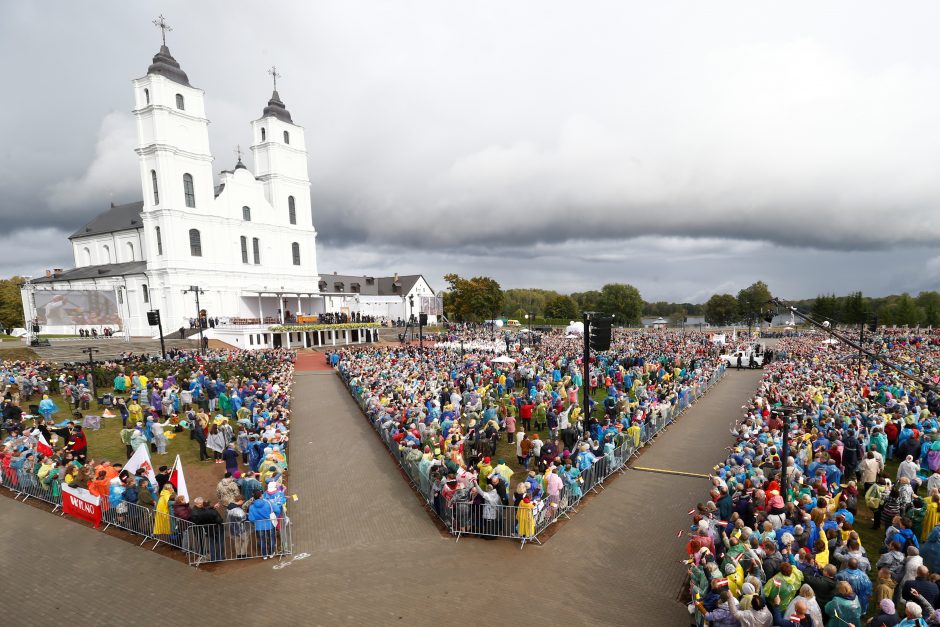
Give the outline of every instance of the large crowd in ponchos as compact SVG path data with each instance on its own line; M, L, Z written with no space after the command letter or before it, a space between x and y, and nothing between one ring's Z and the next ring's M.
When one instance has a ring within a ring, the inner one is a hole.
M286 475L294 353L284 350L251 351L217 350L203 353L171 350L166 361L147 355L122 355L119 360L96 363L98 398L93 398L87 364L60 365L44 362L4 362L0 367L4 439L0 445L0 466L5 486L56 502L63 483L101 497L102 508L119 524L131 505L153 510L152 528L135 530L143 534L164 537L175 534L177 521L214 525L251 522L265 539L270 553L272 519L286 516ZM201 460L223 465L215 494L189 499L178 493L170 479L170 466L161 463L170 438L188 435ZM144 467L131 474L123 468L125 459L107 459L89 448L84 418L89 409L101 413L101 420L121 420L119 435L129 460L140 447L147 447L154 458L157 484L148 480ZM59 391L68 407L59 407L51 396Z
M416 468L418 488L442 519L463 531L489 532L485 529L466 529L455 519L475 506L483 510L480 525L495 525L497 506L513 506L511 534L525 538L535 534L536 520L559 510L565 500L580 499L584 474L605 465L620 445L644 442L656 419L688 400L691 390L711 380L721 368L717 348L700 332L649 333L617 330L612 348L591 358L588 382L583 381L582 340L557 333L545 334L535 346L515 345L501 355L489 350L478 352L469 348L488 340L483 331L451 332L444 347L348 347L330 356L375 428L387 439L402 462ZM607 390L602 402L591 401L590 417L583 416L579 393L586 388L592 392ZM515 454L498 454L497 445L505 438L503 449ZM462 338L466 352L456 349Z
M940 434L937 429L940 398L933 388L940 380L940 333L882 329L865 345L926 384L908 378L841 343L823 344L827 336L817 333L779 340L774 363L766 367L760 387L733 428L735 443L728 457L716 466L708 498L689 511L693 518L687 546L692 601L689 607L695 623L730 626L840 626L940 625ZM787 426L787 449L783 448L783 426Z

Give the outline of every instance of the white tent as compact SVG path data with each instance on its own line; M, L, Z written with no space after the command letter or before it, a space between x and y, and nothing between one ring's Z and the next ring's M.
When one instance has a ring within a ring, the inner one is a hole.
M584 335L584 326L583 322L576 322L572 321L565 330L566 334L575 334Z

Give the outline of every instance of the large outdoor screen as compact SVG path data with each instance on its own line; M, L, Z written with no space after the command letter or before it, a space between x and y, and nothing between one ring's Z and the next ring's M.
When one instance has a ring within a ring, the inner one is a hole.
M441 297L433 296L420 296L420 307L419 311L426 314L439 316L443 315L443 305Z
M114 293L110 291L53 291L35 290L34 295L35 309L39 324L52 326L73 325L103 325L120 326L121 320Z

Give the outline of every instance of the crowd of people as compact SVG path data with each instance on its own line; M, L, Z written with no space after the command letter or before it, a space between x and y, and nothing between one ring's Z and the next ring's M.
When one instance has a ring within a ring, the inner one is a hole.
M166 362L144 355L123 355L120 360L98 363L95 371L99 393L107 375L112 389L97 399L92 398L87 364L62 366L45 362L4 362L0 367L0 378L3 382L3 440L0 446L0 468L5 486L57 502L63 483L100 497L107 521L134 531L179 545L181 531L192 525L212 525L202 536L212 559L219 559L226 547L234 546L233 558L245 556L251 525L257 534L257 548L265 558L273 552L277 520L286 517L287 450L294 354L287 350L242 351L233 349L207 352L170 351ZM188 434L201 460L222 465L217 474L221 476L214 495L187 499L170 479L172 460L166 458L168 438ZM128 460L143 446L155 457L156 483L152 482L144 466L128 473L125 459L108 459L89 449L81 418L93 401L106 419L121 420L122 428L117 430ZM59 391L68 407L60 409L49 395ZM149 512L142 519L140 507Z
M938 431L940 364L940 332L880 331L868 339L867 346L911 376L907 376L844 345L825 343L826 335L814 333L779 340L774 361L766 367L761 384L734 429L735 443L726 459L716 466L708 498L690 511L693 518L687 543L692 615L697 624L750 627L923 626L940 624L940 435Z
M357 346L340 349L327 357L336 366L373 425L395 446L403 463L416 466L418 488L450 528L487 535L509 535L526 538L535 534L538 515L556 512L566 498L579 498L584 476L596 466L603 467L622 443L643 441L654 420L689 398L690 391L709 382L721 367L717 348L696 332L664 332L656 334L617 330L611 349L592 356L587 381L583 380L582 341L559 333L546 334L540 345L512 347L508 354L463 349L480 346L490 337L483 329L452 332L447 343L426 348ZM583 416L579 394L584 390L590 391L590 415ZM511 524L502 523L497 506L512 506Z

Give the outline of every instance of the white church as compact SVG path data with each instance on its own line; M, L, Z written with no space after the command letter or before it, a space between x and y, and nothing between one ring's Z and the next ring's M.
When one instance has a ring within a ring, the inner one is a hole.
M364 277L344 283L320 279L316 258L316 231L312 212L304 129L296 124L278 93L275 74L274 92L258 119L251 121L253 172L240 161L214 181L204 91L194 86L164 43L145 74L133 82L142 201L110 207L70 236L75 269L51 271L23 287L24 316L39 325L42 333L77 333L79 325L102 331L110 320L127 337L157 337L157 329L148 324L147 311L160 310L165 335L190 326L201 310L214 324L205 334L242 348L274 346L307 346L372 339L371 331L318 333L283 331L283 325L332 311L394 320L407 315L435 294L423 276L407 280L407 291L397 274L393 280ZM86 308L102 307L118 310L82 319ZM97 293L79 303L73 294L87 291ZM384 294L367 286L388 284Z

